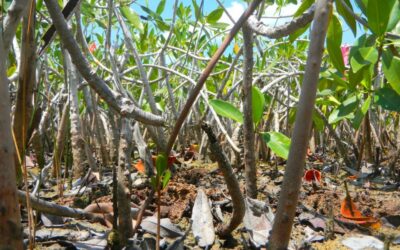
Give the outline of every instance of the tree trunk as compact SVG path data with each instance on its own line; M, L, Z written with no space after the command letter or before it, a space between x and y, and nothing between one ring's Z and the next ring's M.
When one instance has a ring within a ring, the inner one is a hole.
M0 249L23 249L22 238L22 230L20 222L20 217L17 200L16 176L14 156L15 152L11 134L11 120L9 115L11 111L8 88L8 81L6 73L5 57L0 57L0 114L4 114L0 118L0 193L1 191L0 198ZM3 41L2 36L0 36L0 54L4 56Z
M67 72L67 81L69 85L70 95L70 126L71 138L73 161L73 174L74 178L79 178L85 176L85 171L87 167L87 158L85 154L85 143L82 131L82 125L79 114L78 90L77 88L78 80L77 73L75 67L72 63L68 52L64 51L65 60Z
M244 151L245 174L246 184L246 193L248 197L253 198L257 198L257 185L255 151L255 137L253 119L252 96L252 88L253 48L253 33L251 29L245 23L242 29L244 41L244 50L243 81L243 91L242 95L244 120L243 125Z
M121 132L119 148L118 167L117 173L118 181L118 208L119 218L118 216L119 224L119 232L120 242L121 246L126 246L127 241L132 235L133 230L132 221L130 210L130 192L127 186L127 179L125 175L125 170L129 168L131 160L132 146L132 129L130 125L130 121L126 118L122 118L121 123Z
M331 12L332 4L332 0L319 0L316 7L306 67L295 122L291 145L278 205L277 211L272 230L268 249L276 250L287 249L290 237L301 185L310 130L312 122L312 115L314 107L318 80L324 47L325 38Z
M110 158L109 158L113 165L117 165L118 161L118 156L119 152L118 151L120 130L121 124L120 125L121 120L118 118L118 114L113 111L110 109L109 111L108 109L108 114L109 125L108 123L110 134L111 136L107 139L109 139L108 143L110 146L109 145Z
M110 164L109 152L107 150L106 143L107 145L105 136L106 137L103 125L101 123L99 115L98 107L97 105L94 91L90 91L90 95L92 100L93 108L93 114L94 130L100 146L101 157L102 161L102 165L99 169L99 175L101 180L102 177L103 167L111 165Z

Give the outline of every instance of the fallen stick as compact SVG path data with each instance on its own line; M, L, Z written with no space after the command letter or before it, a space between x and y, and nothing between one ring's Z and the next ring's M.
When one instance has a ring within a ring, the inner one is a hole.
M33 209L45 213L58 216L74 218L80 219L95 220L99 219L103 220L103 216L92 213L86 212L81 209L72 208L65 206L63 206L50 202L44 200L29 194L30 204ZM17 194L19 203L22 205L26 206L27 201L26 198L26 194L24 191L18 190Z
M152 201L154 197L154 190L151 190L151 191L146 199L141 206L139 210L138 215L136 219L136 223L133 230L133 234L135 234L139 228L141 224L142 220L148 206Z
M105 225L108 225L107 220L111 220L108 215L112 215L112 211L105 210L102 205L98 208L98 212L94 213L95 212L89 212L82 209L73 208L65 206L63 206L50 202L44 200L29 194L30 204L33 209L43 213L64 217L67 217L79 219L84 219L92 221L99 222ZM19 203L22 205L26 206L26 194L24 191L18 190L17 194ZM139 212L139 209L131 208L131 213L133 218L136 218ZM91 204L94 206L100 206L97 204Z

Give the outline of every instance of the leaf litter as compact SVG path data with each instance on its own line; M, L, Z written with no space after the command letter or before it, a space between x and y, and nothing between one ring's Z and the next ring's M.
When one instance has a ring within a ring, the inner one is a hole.
M216 164L192 159L186 161L179 159L183 164L179 166L167 188L163 192L161 201L162 211L161 231L164 238L165 247L179 246L194 249L201 247L208 249L229 249L262 248L267 242L272 225L281 183L284 166L264 163L260 163L258 169L258 179L259 195L257 200L246 198L246 213L242 225L234 231L231 239L223 239L214 234L215 228L232 215L232 204L222 176L218 174ZM305 173L305 177L310 177L310 183L304 182L302 188L290 245L292 249L309 246L315 249L357 249L347 245L357 239L362 243L375 242L391 242L391 249L400 248L400 194L398 190L384 191L385 184L372 182L370 186L365 185L366 180L358 178L348 179L348 198L342 180L347 178L348 174L342 170L335 175L329 171L323 171L329 163L317 163L310 168L313 172ZM110 229L98 223L42 214L42 223L38 224L36 237L38 244L45 248L51 246L51 242L59 241L81 250L91 245L94 249L103 249ZM65 197L51 196L47 194L56 193L56 185L44 190L40 193L50 198L55 197L57 203L76 208L76 197L84 201L87 196L87 209L96 209L105 216L112 216L112 205L109 191L96 193L101 182L96 179L87 183L82 194L76 193ZM156 226L155 214L156 208L154 201L147 209L140 229L134 238L155 238ZM131 190L132 209L137 208L144 202L150 189L144 177L143 183ZM242 172L236 169L236 174L243 191L244 187L244 177ZM105 174L104 184L111 175ZM311 182L317 184L317 189L311 186ZM79 225L79 231L71 225ZM379 222L379 227L370 226ZM359 181L364 181L364 185L358 185ZM112 217L106 220L111 224ZM142 178L139 172L138 179Z

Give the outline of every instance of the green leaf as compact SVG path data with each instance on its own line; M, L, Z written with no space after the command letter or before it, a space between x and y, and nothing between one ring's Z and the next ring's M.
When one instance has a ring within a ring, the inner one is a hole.
M289 39L292 43L300 36L307 31L310 26L310 24L308 24L304 27L296 30L296 31L289 35Z
M132 26L140 30L141 31L143 31L143 26L140 19L139 15L135 12L130 9L129 7L125 6L121 7L120 8L121 12L123 16L127 19Z
M184 3L180 3L178 8L177 9L177 15L180 19L184 19L185 17L185 8L183 4Z
M36 3L36 10L41 10L43 4L43 0L38 0Z
M161 19L156 19L157 26L161 29L159 30L165 31L169 31L170 27L168 24Z
M342 55L340 45L341 47L342 39L342 27L339 20L336 15L333 15L330 22L327 33L327 49L332 62L336 69L340 72L344 72L345 68Z
M157 183L156 185L157 181L156 183L156 177L155 176L151 176L150 182L151 186L155 189L157 188Z
M229 24L225 23L211 23L210 26L217 29L227 29L228 26L229 28Z
M387 29L390 15L396 0L384 0L386 1L378 0L368 0L367 8L366 11L366 15L368 19L368 22L369 26L373 33L379 36L383 35Z
M392 55L391 51L387 50L384 50L382 56L382 66L384 74L389 83L395 91L399 94L400 94L400 58L397 57Z
M376 91L375 96L375 102L379 105L384 109L392 111L400 112L400 95L390 88L386 87L385 88L381 88Z
M168 31L170 27L167 23L164 22L161 16L157 13L146 7L142 5L141 6L142 10L149 14L156 23L158 28L163 31Z
M198 21L201 13L200 12L200 10L196 0L192 0L192 5L194 9L195 17Z
M364 103L363 104L361 108L356 111L354 119L351 121L353 128L357 129L359 128L364 117L367 112L368 111L371 104L371 100L372 100L371 96L368 96L368 97Z
M367 1L365 0L355 0L356 3L364 15L366 15L366 7Z
M365 87L367 90L371 90L372 84L372 77L374 69L374 65L370 65L363 68L359 71L362 73L361 85Z
M17 69L16 65L13 65L7 69L7 76L9 77L14 73L15 73Z
M161 15L163 12L165 8L166 0L161 0L158 5L156 11L157 14Z
M351 53L352 55L351 59L350 60L350 64L354 73L356 73L362 68L366 65L373 64L375 64L378 59L378 52L376 48L374 47L363 47L359 48L355 47L355 52Z
M350 28L355 36L356 36L357 30L356 22L355 18L351 15L351 13L346 10L341 1L335 1L336 5L336 8L338 12L343 18L344 20ZM344 1L349 8L353 11L353 8L349 0L344 0Z
M107 29L107 26L105 20L100 20L96 19L95 21L101 28L106 29Z
M149 14L149 15L155 19L156 19L160 18L160 15L150 9L145 6L141 5L140 8L141 6L142 10Z
M377 36L373 34L369 34L365 33L357 38L354 42L350 52L351 55L353 55L356 50L362 47L372 47L376 46L376 44Z
M318 113L314 111L312 117L313 123L315 127L316 130L319 131L323 131L325 127L325 124L323 120L318 114Z
M392 31L396 26L400 20L400 1L396 1L394 5L390 14L389 21L387 27L387 31Z
M271 150L277 155L282 158L287 159L288 157L291 141L287 136L279 132L264 132L266 133L261 133L261 135L264 141Z
M331 72L331 74L329 75L332 79L335 84L339 86L344 88L348 88L348 84L346 80L343 79L343 75L341 73L337 72Z
M351 71L348 71L348 77L350 85L351 88L355 89L362 80L363 78L363 74L362 70L359 71L355 73L354 74L353 70L349 70Z
M340 105L335 109L333 110L328 119L329 123L332 124L337 122L345 118L349 118L350 119L354 118L354 112L355 110L358 106L358 102L357 96L354 95L347 99Z
M314 0L303 0L299 7L296 11L293 16L296 17L301 15L316 1Z
M168 184L171 177L171 171L168 169L167 169L164 174L163 176L162 183L162 189L164 189Z
M167 167L167 157L163 154L159 154L156 159L156 165L157 175L161 176L164 172Z
M221 116L229 118L234 120L240 123L243 123L243 116L241 112L235 107L230 103L225 101L219 100L215 99L217 100L212 100L209 102L210 104L217 114L221 115Z
M265 100L264 96L260 90L260 89L255 86L252 86L252 105L253 117L253 121L256 125L262 118L263 112L265 104Z
M224 11L222 8L218 8L216 9L209 14L206 19L207 23L213 24L214 23L215 23L221 18Z

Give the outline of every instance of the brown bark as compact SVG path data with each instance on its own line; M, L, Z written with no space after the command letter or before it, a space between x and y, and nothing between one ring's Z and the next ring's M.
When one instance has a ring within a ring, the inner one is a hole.
M287 249L290 237L301 185L310 130L312 122L312 114L314 107L318 80L324 47L325 38L331 12L332 4L332 0L318 0L316 8L307 61L298 107L289 155L279 200L277 211L272 230L268 249L276 250L279 249Z
M300 16L295 18L291 21L280 26L276 27L269 27L253 16L250 17L248 22L249 26L253 31L259 35L262 35L267 37L276 39L284 37L289 35L293 33L299 29L304 27L309 24L312 20L314 15L315 7L314 3L304 14Z
M238 182L233 172L232 166L230 164L228 158L222 149L215 135L210 126L206 124L202 124L202 128L208 136L209 140L209 144L211 151L214 156L223 175L230 195L232 199L233 208L233 212L232 217L228 224L220 228L218 234L221 236L228 236L233 230L237 228L242 221L245 213L245 204L243 196Z
M102 161L102 166L100 166L99 171L100 178L102 178L102 171L103 173L102 167L108 166L110 165L110 161L109 152L107 151L105 133L104 128L100 122L100 120L98 108L97 104L95 101L95 93L92 91L90 91L90 96L92 100L93 108L93 112L92 117L94 124L95 134L97 137L98 141L100 145L100 149Z
M242 29L243 33L244 45L243 84L242 94L243 110L243 119L244 159L245 168L246 190L246 195L251 198L257 198L257 185L255 151L255 137L253 119L252 92L253 56L253 33L251 29L245 24Z
M120 141L119 134L120 136L121 119L118 118L116 113L112 110L108 110L108 115L109 125L108 123L110 133L110 137L108 142L110 149L109 147L110 158L109 158L113 165L117 165L118 161L118 155L119 139Z
M51 202L40 199L37 197L32 196L34 195L29 194L30 204L32 207L32 209L45 213L58 216L75 218L82 219L86 219L90 220L94 219L97 215L90 213L84 211L84 210L72 208L66 206L62 206ZM25 192L19 190L18 193L18 199L19 201L22 205L26 206L26 196Z
M118 183L117 193L118 199L118 211L119 215L118 217L119 225L118 230L119 228L120 245L125 246L128 240L133 234L133 229L131 216L130 211L130 193L127 187L127 179L125 175L125 170L129 168L130 164L130 158L132 150L132 129L127 118L123 118L121 121L121 132L119 148L118 167L117 173Z
M0 117L0 198L0 249L23 249L22 240L22 230L20 222L20 217L17 200L17 196L15 164L13 157L15 152L11 132L11 120L9 115L11 111L8 88L8 82L6 72L5 57L0 57L0 114L3 114ZM4 56L3 40L0 35L0 54Z
M70 126L71 140L73 160L73 175L76 179L84 176L87 165L87 158L85 154L85 142L82 131L82 123L80 119L79 113L78 90L77 86L78 82L77 73L75 67L72 63L68 52L64 50L64 54L67 72L67 81L69 85L70 105Z

